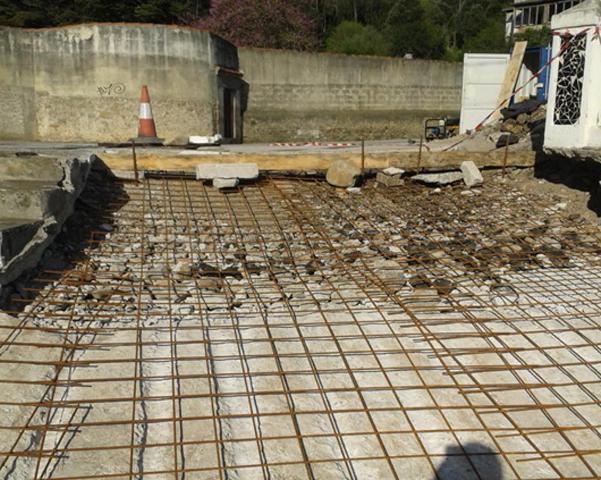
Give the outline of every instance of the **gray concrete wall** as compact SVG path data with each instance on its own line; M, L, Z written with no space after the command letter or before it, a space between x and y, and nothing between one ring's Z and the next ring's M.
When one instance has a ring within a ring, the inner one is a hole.
M136 134L140 87L144 83L149 87L158 135L167 139L183 135L215 133L217 102L217 84L216 65L237 71L238 61L235 47L221 39L206 32L185 28L166 26L103 24L90 24L54 29L26 30L0 28L0 113L0 139L30 139L64 141L124 141Z
M0 27L0 138L58 141L124 141L136 135L140 85L148 84L159 137L167 140L192 134L209 135L223 130L224 118L221 106L224 87L239 91L236 101L242 108L248 103L244 124L245 141L332 140L388 138L419 135L425 117L457 113L460 109L462 65L442 62L252 49L237 49L226 41L209 33L182 27L128 24L87 24L53 29L27 30ZM242 80L230 72L240 68L246 73ZM243 80L249 84L249 94L246 98ZM241 134L242 126L237 118L237 135Z
M315 139L383 138L419 134L425 117L459 113L461 101L462 65L457 63L390 58L239 48L241 68L250 87L248 109L245 115L245 137L247 141L271 141L291 139Z

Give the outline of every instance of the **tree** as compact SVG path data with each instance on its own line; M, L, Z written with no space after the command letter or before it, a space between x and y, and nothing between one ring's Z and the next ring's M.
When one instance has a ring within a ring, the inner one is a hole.
M293 2L285 0L213 0L208 15L196 21L193 25L213 32L222 36L238 46L248 46L270 48L302 50L311 50L317 48L318 42L313 19L306 13L309 9L309 5L303 0Z
M507 51L508 47L505 38L505 26L497 22L487 22L483 28L475 35L466 39L463 46L463 50L466 52L475 53L502 53Z
M334 30L328 38L326 42L326 50L336 53L364 55L389 55L390 51L390 46L386 40L384 35L371 26L364 26L359 23L350 21L342 21Z
M443 55L444 51L440 36L435 27L429 20L421 3L414 0L396 0L389 12L386 19L385 28L386 35L392 47L392 54L397 55L403 55L409 53L417 57L426 58L439 58Z
M380 30L392 5L394 4L394 0L311 0L312 9L318 25L319 33L325 37L329 36L337 25L343 21L351 21L365 25L371 25Z
M182 23L184 18L196 12L197 17L206 6L207 0L51 0L0 0L0 24L19 27L43 27L86 22L137 22L160 23Z
M443 34L445 49L461 49L468 40L476 36L485 28L495 30L489 24L494 23L499 27L504 24L503 8L507 0L423 0L427 7L428 14L432 17L435 24L439 25Z

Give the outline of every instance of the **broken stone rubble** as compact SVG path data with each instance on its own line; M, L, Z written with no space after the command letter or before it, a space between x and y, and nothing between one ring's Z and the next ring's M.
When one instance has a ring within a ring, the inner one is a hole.
M214 178L212 182L213 187L219 189L235 188L239 183L239 179L237 178Z
M463 172L444 172L442 173L427 173L415 175L411 178L411 180L429 185L441 185L441 186L453 184L458 182L463 179Z

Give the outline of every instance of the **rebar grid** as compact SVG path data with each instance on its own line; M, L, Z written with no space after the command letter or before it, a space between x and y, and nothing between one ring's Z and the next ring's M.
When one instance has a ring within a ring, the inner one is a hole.
M23 310L1 319L0 473L3 478L61 479L398 478L527 479L601 477L601 378L600 231L568 216L549 199L521 193L495 180L468 196L457 189L432 190L414 186L383 190L369 184L360 195L337 191L318 181L269 178L225 193L186 179L147 180L141 184L99 184L107 203L106 226L90 232L89 244L73 270L42 272Z

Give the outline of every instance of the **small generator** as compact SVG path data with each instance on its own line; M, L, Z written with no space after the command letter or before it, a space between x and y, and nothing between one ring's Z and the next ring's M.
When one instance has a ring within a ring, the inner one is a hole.
M424 136L427 142L436 139L445 139L457 135L459 131L460 118L444 117L442 118L433 118L425 120Z

